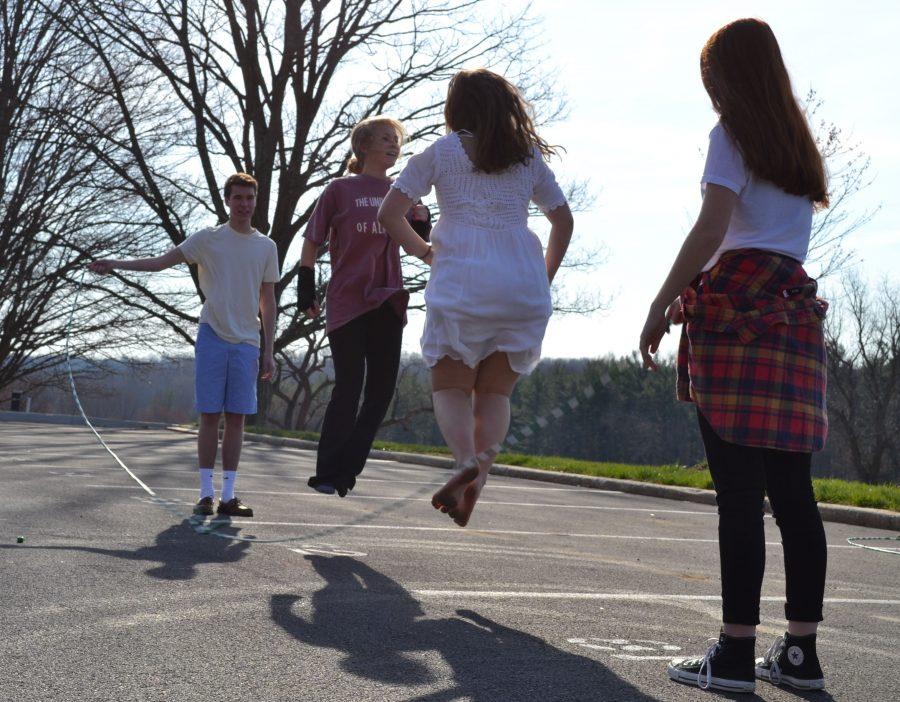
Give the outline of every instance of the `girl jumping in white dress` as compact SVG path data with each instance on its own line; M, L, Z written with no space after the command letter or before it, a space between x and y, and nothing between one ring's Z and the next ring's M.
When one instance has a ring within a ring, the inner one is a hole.
M539 362L543 337L552 311L550 285L564 257L573 229L572 215L564 195L543 158L555 152L535 131L528 105L516 88L501 76L484 69L459 72L450 82L444 113L448 134L411 159L382 203L378 220L405 250L433 266L425 292L426 320L421 344L423 357L432 370L433 404L438 425L457 462L458 471L432 498L433 507L447 513L460 527L467 524L510 423L510 397L519 375L530 373ZM441 215L431 234L432 245L427 244L411 229L404 214L434 186ZM546 255L537 236L527 227L529 203L534 201L552 223Z

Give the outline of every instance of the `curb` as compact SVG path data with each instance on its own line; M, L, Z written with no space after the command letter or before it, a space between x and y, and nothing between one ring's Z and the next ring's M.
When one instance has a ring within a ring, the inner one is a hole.
M655 484L629 480L551 471L496 463L489 472L493 475L627 493L631 494L710 505L716 504L714 491L687 487ZM900 532L900 514L887 510L823 503L818 504L822 520L863 527ZM369 455L374 458L447 469L454 469L455 461L448 457L373 449ZM12 421L75 425L84 423L79 415L65 415L0 411L0 421ZM96 426L114 428L141 428L164 429L181 433L196 434L196 429L188 425L177 425L155 422L144 422L98 418L90 418ZM244 441L316 451L319 443L314 441L249 433L245 433Z
M70 415L27 412L0 411L0 422L25 422L64 425L83 425L84 421L80 415ZM169 429L171 424L159 422L113 419L107 418L89 417L91 423L98 427L118 428Z

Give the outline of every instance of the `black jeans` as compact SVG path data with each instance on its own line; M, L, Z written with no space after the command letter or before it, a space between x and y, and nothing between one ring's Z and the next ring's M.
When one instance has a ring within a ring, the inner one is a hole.
M723 605L723 621L727 623L751 625L759 624L759 607L766 552L763 516L764 495L768 494L770 504L781 534L786 576L786 596L785 615L788 620L807 622L821 622L827 557L825 532L813 493L811 477L811 454L744 446L728 442L720 438L698 409L697 413L708 462L717 495Z
M358 476L362 471L378 429L392 400L400 362L403 322L388 301L381 306L356 318L329 334L329 339L335 375L335 382L323 422L317 456L316 476L310 480L310 484L329 483L338 488L352 489ZM362 408L358 404L365 380Z

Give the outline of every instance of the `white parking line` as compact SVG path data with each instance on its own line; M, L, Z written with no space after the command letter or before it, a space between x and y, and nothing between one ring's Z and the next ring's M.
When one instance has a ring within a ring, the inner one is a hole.
M249 520L240 520L241 527L262 526L304 527L322 529L351 529L422 532L450 532L464 537L484 535L541 536L593 539L702 543L715 544L719 542L715 539L626 535L619 535L588 533L551 532L516 530L486 529L461 529L457 527L443 527L400 525L359 524L312 522L296 522ZM845 544L828 544L829 549L859 550L853 546ZM781 548L781 542L766 542L767 546ZM459 542L460 545L467 545L467 542Z
M526 599L589 600L647 602L688 601L720 601L721 597L717 595L698 595L639 593L606 593L560 592L506 591L429 590L420 589L410 591L415 595L422 597L476 598L499 599L503 598ZM824 603L832 604L900 605L900 599L864 599L842 598L825 598ZM784 597L760 597L762 602L784 602Z
M552 509L566 509L604 511L617 511L662 514L675 514L713 516L717 516L716 511L701 511L624 507L607 506L512 502L481 499L478 504L486 505L547 508ZM318 499L331 497L313 492L291 492L248 490L241 490L241 495L250 494ZM409 501L414 502L425 502L430 503L430 498L354 495L353 500ZM124 489L133 490L135 486L125 485L115 485L89 484L84 487L106 489ZM197 488L163 487L156 486L154 490L165 491L197 492Z
M620 491L587 488L576 486L524 486L507 484L496 479L490 484L491 489L501 489L527 491L566 492L576 492L584 494L613 495L626 496ZM357 481L357 485L365 485L369 483L385 483L403 485L441 486L445 484L445 480L428 481L424 480L415 481L390 478L379 478L368 476L364 476ZM302 476L286 474L274 474L252 473L240 470L240 478L274 479L306 482L308 476ZM192 477L196 475L196 470L182 469L153 468L149 465L142 465L143 461L131 459L130 465L140 465L146 473L173 473ZM113 473L118 471L111 469L97 471ZM505 476L495 476L500 479Z
M463 530L458 527L437 527L404 525L338 524L327 524L312 522L307 523L297 522L254 521L241 521L246 525L314 527L331 528L396 530L401 531L423 531L450 532L462 535L470 535L489 534L523 536L556 536L570 538L635 540L640 541L679 542L718 544L718 539L711 539L676 537L667 537L632 535L619 535L588 533L549 532L518 530L484 529L469 529ZM853 546L845 544L828 544L828 548L854 550ZM781 542L766 542L766 546L777 547L782 547Z

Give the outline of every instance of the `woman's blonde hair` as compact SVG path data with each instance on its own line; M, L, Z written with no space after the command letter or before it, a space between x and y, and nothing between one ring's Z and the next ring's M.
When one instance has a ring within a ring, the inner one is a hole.
M352 154L347 163L347 171L353 174L358 174L362 172L364 161L363 148L370 142L379 126L389 126L397 132L401 143L406 139L406 133L402 123L393 118L379 115L364 119L355 125L351 133L351 146Z

